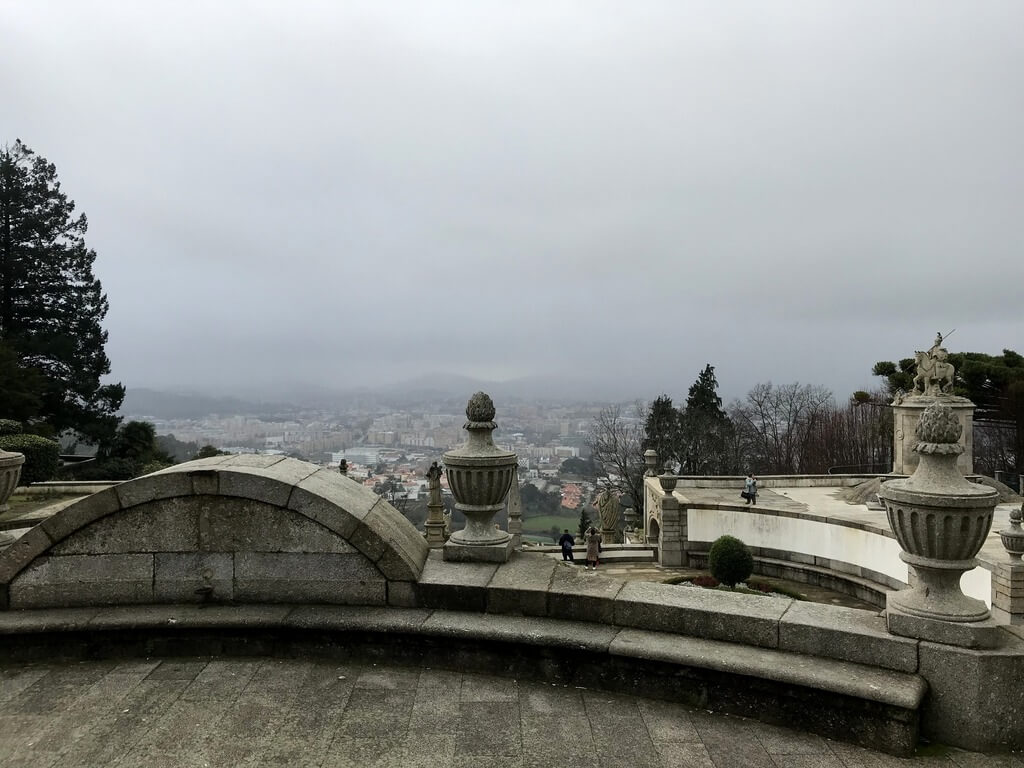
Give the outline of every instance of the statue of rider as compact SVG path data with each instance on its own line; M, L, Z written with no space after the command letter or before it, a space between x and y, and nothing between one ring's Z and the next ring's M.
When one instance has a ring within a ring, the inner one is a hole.
M948 359L948 351L942 346L943 340L943 336L941 332L936 334L936 339L932 346L928 351L928 354L931 358L933 362L946 362Z

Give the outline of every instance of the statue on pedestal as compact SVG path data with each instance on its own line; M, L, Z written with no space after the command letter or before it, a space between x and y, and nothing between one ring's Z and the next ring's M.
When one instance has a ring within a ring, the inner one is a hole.
M606 488L598 497L596 502L600 514L602 534L613 534L616 529L618 521L620 509L619 501L616 495Z
M944 339L942 333L937 333L935 341L928 351L915 351L915 358L917 372L913 381L914 387L913 394L934 396L944 394L951 394L954 376L954 366L948 362L948 351L942 346Z
M424 526L428 545L434 548L441 547L450 533L447 529L447 523L443 510L440 480L443 471L435 460L425 474L428 481L429 498L428 505L428 516Z

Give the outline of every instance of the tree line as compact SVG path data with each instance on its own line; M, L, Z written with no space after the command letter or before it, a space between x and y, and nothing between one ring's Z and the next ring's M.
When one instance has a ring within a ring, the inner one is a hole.
M883 473L892 468L893 416L890 405L897 390L910 391L916 367L914 359L876 363L872 372L886 382L874 392L859 391L839 402L828 388L819 385L758 383L743 397L723 407L713 366L708 363L689 389L685 403L677 408L665 393L646 405L638 401L631 407L609 406L595 420L587 443L606 483L625 497L624 504L641 503L645 450L652 449L657 453L659 473L664 468L683 475L793 474L852 473ZM976 471L992 476L998 470L1020 473L1024 451L1024 358L1010 349L998 356L967 352L948 355L956 370L953 392L975 402L974 459Z

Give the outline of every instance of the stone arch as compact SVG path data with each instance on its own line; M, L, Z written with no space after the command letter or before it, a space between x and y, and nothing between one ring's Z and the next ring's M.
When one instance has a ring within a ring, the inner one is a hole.
M161 602L279 602L378 605L396 602L393 592L409 593L410 583L419 579L429 550L420 532L385 500L340 473L290 458L255 455L232 455L189 462L127 482L70 504L0 553L0 606L6 608Z
M660 537L661 533L660 528L660 524L658 520L655 516L651 516L649 522L649 526L647 539L648 543L652 543L660 546Z

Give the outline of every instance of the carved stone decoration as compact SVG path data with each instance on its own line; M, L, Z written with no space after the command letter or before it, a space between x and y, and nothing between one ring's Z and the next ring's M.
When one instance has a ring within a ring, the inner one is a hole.
M1021 508L1012 510L1009 515L1010 527L999 532L999 535L1003 545L1012 560L1020 561L1024 552L1024 529L1021 524L1022 518L1024 518L1024 503Z
M915 351L916 374L913 383L914 387L913 394L932 396L951 394L955 371L954 366L948 362L948 352L942 345L943 337L940 332L929 351Z
M513 481L511 485L507 500L508 516L508 531L512 538L513 547L518 550L522 548L522 532L523 528L522 513L522 505L518 477L518 467L513 473Z
M657 452L652 449L647 449L644 453L644 459L646 467L645 474L646 477L653 477L657 475L657 465L658 459Z
M440 479L443 472L435 460L426 473L429 491L428 512L427 519L424 524L426 540L430 548L439 548L443 546L445 539L445 526L443 505L441 495Z
M501 509L516 475L518 464L516 454L499 448L493 444L492 432L497 427L493 420L495 413L493 401L486 393L478 392L470 398L466 411L468 421L463 425L469 435L467 441L460 447L444 454L443 459L449 487L456 501L456 508L466 516L467 522L465 529L453 533L444 547L444 560L506 562L512 549L512 540L510 534L495 527L492 520Z
M20 453L7 452L0 449L0 514L9 510L8 500L17 487L25 457ZM0 531L0 546L6 546L16 538L10 534Z
M957 469L957 459L964 449L958 442L963 427L950 406L934 401L924 411L916 427L918 463L912 477L884 482L878 495L886 507L889 523L903 551L900 556L912 571L909 588L887 595L887 615L889 630L893 633L957 645L982 646L994 641L986 622L990 614L984 602L965 596L959 587L962 574L978 565L975 558L989 532L998 495L994 489L967 481Z
M609 543L612 541L616 531L620 512L620 504L617 496L606 488L598 497L597 502L601 524L601 534L605 543Z
M623 515L624 521L624 530L626 533L633 534L636 520L636 514L633 507L627 507L624 511Z
M974 404L969 400L952 393L955 371L953 366L948 361L948 352L943 345L943 335L939 333L929 350L915 352L916 370L913 389L908 393L897 391L892 402L894 437L893 474L911 475L917 467L919 456L913 449L916 444L915 429L923 411L932 403L939 402L949 406L956 415L963 429L959 442L964 448L958 459L959 470L965 474L973 473L973 420Z

